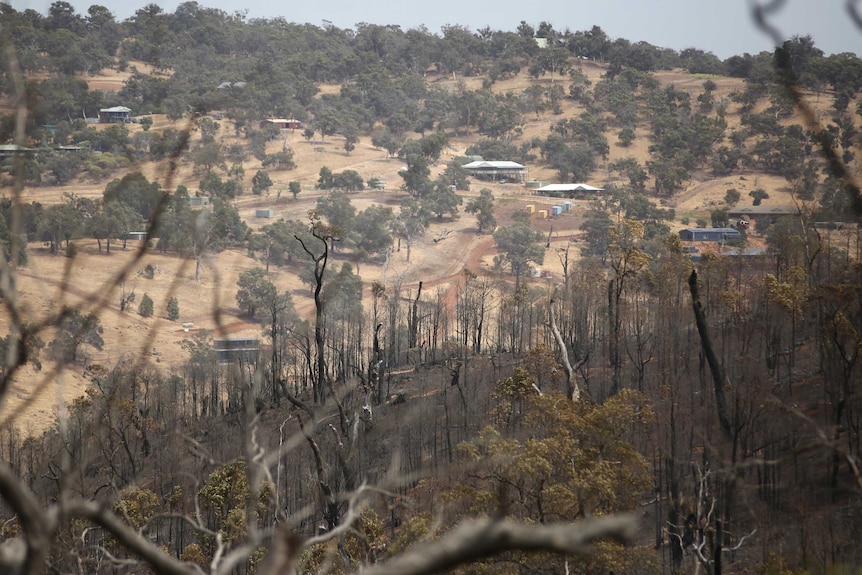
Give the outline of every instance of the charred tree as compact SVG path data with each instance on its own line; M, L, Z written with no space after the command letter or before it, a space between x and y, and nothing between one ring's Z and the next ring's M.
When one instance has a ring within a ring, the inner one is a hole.
M725 391L725 386L727 381L725 371L716 354L709 333L704 308L699 295L697 272L693 269L688 280L696 323L701 342L702 350L710 368L713 381L717 413L721 429L725 439L731 440L733 436L730 419L728 415Z

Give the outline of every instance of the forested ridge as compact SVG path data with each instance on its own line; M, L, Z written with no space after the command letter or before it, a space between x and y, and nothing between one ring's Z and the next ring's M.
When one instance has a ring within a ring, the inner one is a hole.
M576 32L522 22L514 32L447 26L438 33L361 22L351 29L248 18L186 1L171 14L150 3L124 22L98 4L79 15L67 2L54 2L46 15L0 3L1 214L0 467L0 570L11 573L713 573L853 572L859 566L862 337L859 168L862 62L855 54L823 54L809 37L793 37L772 52L721 59L695 48L677 51L608 36L598 27ZM573 200L571 214L539 220L525 188L465 170L475 156L530 165L531 175L560 183L595 182L602 190ZM56 424L40 435L22 426L39 395L56 393L74 376L87 386L70 405L57 405ZM740 232L732 247L683 241L680 229L711 226ZM462 265L444 273L421 266L433 246L465 245ZM50 260L56 301L36 300L25 286ZM105 285L83 285L75 274L97 258L112 262ZM793 208L748 222L729 214L746 205ZM213 297L206 330L186 320L194 301ZM228 266L237 267L228 302L210 294ZM123 123L96 123L101 111L119 105L134 111ZM156 352L152 342L170 328L176 353ZM355 159L370 144L382 160L372 168ZM124 79L118 90L95 87L116 74ZM264 206L277 206L281 218L251 215ZM224 344L236 323L248 338ZM301 126L283 130L266 119L289 119ZM122 330L133 346L111 351ZM720 187L697 204L683 198Z

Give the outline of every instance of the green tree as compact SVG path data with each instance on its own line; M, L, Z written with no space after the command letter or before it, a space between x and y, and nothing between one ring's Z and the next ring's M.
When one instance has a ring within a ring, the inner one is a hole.
M288 149L272 154L267 154L262 162L262 166L266 168L273 168L277 170L293 170L296 166L294 159L294 154L292 150Z
M481 189L479 197L471 199L467 204L465 210L469 213L475 214L477 219L478 232L481 234L493 231L496 226L496 220L494 216L494 197L490 189Z
M544 258L544 247L539 243L542 239L542 234L532 229L529 222L518 222L511 225L498 228L494 233L495 242L500 253L495 259L496 265L508 265L516 279L515 291L520 287L520 279L524 272L528 271L529 263L540 265Z
M263 307L266 301L276 289L274 285L267 279L265 270L261 268L254 268L241 273L237 282L239 289L236 295L237 303L241 309L251 317L254 318L257 311Z
M711 211L710 215L711 219L711 225L714 227L727 227L729 221L728 210L724 209L716 209Z
M178 300L175 296L171 296L168 300L167 305L167 316L171 321L175 321L179 319L180 315L179 303Z
M353 224L353 228L347 237L348 242L353 248L356 263L376 256L388 250L392 244L392 226L394 219L392 208L386 206L372 205L356 215Z
M748 193L750 194L748 195L753 198L752 205L757 206L761 205L762 200L769 198L769 194L762 188L758 188Z
M634 129L630 126L626 126L621 129L618 135L618 140L620 144L624 147L628 147L634 142L636 138L636 134Z
M195 164L196 172L210 173L216 167L226 169L226 161L223 147L215 141L210 141L202 144L193 150L191 153L192 160Z
M103 193L103 201L106 206L113 201L117 201L130 207L144 220L149 221L160 210L164 208L168 198L166 193L162 190L157 182L149 182L141 172L135 172L127 175L122 178L111 181L106 187Z
M372 139L372 145L375 147L385 149L389 157L394 156L403 144L403 139L396 136L388 130L382 134L373 136Z
M582 255L590 257L598 257L604 265L608 254L609 241L609 234L610 230L613 225L613 221L610 216L605 210L594 207L586 212L584 223L580 227L585 233L586 246L581 249Z
M426 207L423 203L412 197L408 197L402 202L399 214L393 223L396 237L399 239L398 248L400 252L401 240L405 241L407 250L406 261L410 264L412 247L414 242L423 236L429 224L430 215Z
M246 532L248 520L255 521L263 514L271 494L271 486L263 485L257 493L253 493L249 483L245 460L238 460L218 468L209 475L204 485L197 494L201 506L214 520L214 527L221 535L225 544L230 545L241 539ZM207 551L210 557L215 551L214 542L210 538L207 542ZM250 504L252 516L246 515ZM250 494L254 496L250 502Z
M458 446L459 460L480 470L451 489L445 499L453 503L453 509L472 515L494 514L502 507L509 515L530 523L547 524L595 514L604 515L638 508L643 491L652 485L649 461L634 447L639 433L646 433L655 418L647 399L637 392L625 390L600 405L570 401L564 396L546 389L537 394L537 378L519 366L510 377L498 382L494 393L496 425L485 427L476 438ZM610 544L577 564L546 553L527 554L515 553L489 559L473 568L477 573L562 573L568 570L573 573L636 572L658 574L660 568L652 550L644 547L627 548L617 544ZM529 437L512 433L522 426L530 430Z
M44 215L39 224L39 235L41 240L47 242L51 253L56 255L63 246L63 241L67 245L70 240L77 237L84 223L83 215L73 204L65 203L51 206L45 210Z
M545 110L545 104L544 97L546 92L544 87L538 84L532 84L524 90L522 95L525 106L528 106L531 111L535 113L536 119L539 119L540 113Z
M359 141L358 135L354 132L350 132L345 135L345 138L343 146L346 153L348 155L355 149L356 145Z
M133 231L140 231L135 228L143 227L143 223L139 215L129 206L118 201L111 201L101 210L87 220L88 234L97 240L99 252L102 252L102 241L106 240L106 254L110 254L111 240L121 240L125 238L127 233Z
M726 191L724 200L727 205L731 207L735 206L739 202L741 198L739 191L733 188L731 188Z
M138 310L139 314L143 317L151 317L154 312L154 303L151 297L145 293L141 299Z
M301 192L301 183L295 180L288 183L288 191L292 194L294 200L297 200L298 196Z
M264 170L258 170L252 179L252 190L254 195L260 195L267 191L273 184L273 183L268 173Z
M333 175L333 187L349 192L360 191L364 189L364 181L359 173L354 170L345 170Z
M689 175L688 171L680 161L674 158L668 158L659 156L654 160L648 160L647 165L650 174L653 176L656 193L659 195L671 196L682 187L682 184Z
M320 215L326 218L329 224L345 232L349 232L353 227L353 221L356 215L356 209L352 204L350 198L345 191L333 190L326 196L320 197L317 201L317 209Z
M317 187L321 189L330 189L333 185L333 180L334 176L332 170L326 166L322 166L319 171L319 177L317 183Z
M53 176L53 183L58 186L68 184L82 171L84 158L82 153L58 151L56 152L49 152L38 160L43 164L45 170L49 171Z
M431 187L430 170L427 159L422 154L412 154L407 157L407 170L402 169L399 173L404 180L405 186L408 192L415 196L420 197Z
M424 194L421 201L427 206L428 211L437 215L438 220L442 220L445 214L449 214L453 218L457 218L458 212L458 208L463 202L462 197L458 195L454 189L454 184L449 184L450 180L443 175L435 181L433 186Z
M554 75L561 76L566 76L572 67L571 61L572 55L564 46L550 46L539 52L538 60L542 73L549 72L551 75L551 81L554 82Z
M89 345L99 350L103 349L104 341L101 336L104 330L98 317L93 314L84 315L77 309L66 313L59 323L58 331L51 345L55 361L73 363L78 361L81 345Z

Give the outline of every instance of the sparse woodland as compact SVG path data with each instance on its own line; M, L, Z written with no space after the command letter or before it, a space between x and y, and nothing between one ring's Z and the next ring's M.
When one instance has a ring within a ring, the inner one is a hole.
M859 175L862 62L855 54L824 55L808 37L793 37L772 52L721 59L697 49L676 51L608 36L598 27L576 32L522 22L514 32L447 26L439 33L362 23L351 30L255 19L185 2L172 14L151 3L121 23L102 5L79 14L66 2L54 2L46 15L0 3L0 182L0 327L0 572L18 574L160 573L582 574L855 572L862 563L862 276ZM605 192L580 202L580 226L562 242L492 183L467 178L467 155L528 163L558 182L601 181ZM245 261L229 300L209 311L215 330L197 329L181 338L182 360L164 362L148 353L94 356L107 348L106 318L135 316L143 350L167 321L182 326L187 301L177 297L182 286L201 286L227 252ZM775 178L797 214L753 222L744 246L764 247L759 258L733 258L706 251L696 263L677 232L693 218L725 228L731 207L770 199L757 178ZM409 265L420 242L460 242L445 225L461 219L495 248L492 257L446 281L406 281L389 266L397 252ZM397 182L315 164L310 185L293 148L302 144L328 152L334 140L345 159L368 143L403 166ZM40 435L23 431L32 397L59 388L71 373L86 380L85 393L57 410L56 424ZM694 216L677 214L674 202L691 184L730 176L755 183L746 197L736 188ZM36 310L19 287L34 254L56 260L58 301ZM109 282L80 289L70 282L84 249L125 262ZM256 326L260 349L223 362L214 346L234 317ZM306 217L253 222L239 212L250 198L276 195L277 202L309 202ZM118 102L135 110L136 123L101 125L87 121ZM105 69L128 75L119 93L90 88L89 82ZM298 119L305 142L289 141L264 118ZM160 278L153 254L182 262L184 273ZM547 259L557 260L563 272L550 282L531 273ZM356 192L385 188L380 201L357 207ZM657 78L672 69L688 80L683 88ZM496 89L514 77L528 80L519 91ZM138 274L152 283L136 293L129 279ZM69 190L82 183L99 188L99 196ZM640 145L648 160L623 153ZM155 280L171 286L163 302ZM769 35L769 13L756 11Z

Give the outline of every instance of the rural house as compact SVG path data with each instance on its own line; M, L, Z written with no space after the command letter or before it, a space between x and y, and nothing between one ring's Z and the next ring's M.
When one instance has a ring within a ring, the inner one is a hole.
M275 126L282 130L289 129L298 129L302 127L302 123L298 120L294 119L272 118L261 120L259 127L264 128L267 126Z
M684 241L700 241L709 242L732 241L737 241L742 239L742 235L737 229L731 228L685 228L679 232L680 239Z
M512 161L488 161L480 160L468 163L462 166L472 176L485 181L501 181L499 182L512 181L522 182L526 179L527 171L525 166Z
M131 123L131 109L123 106L116 106L111 108L99 109L99 123Z
M571 184L551 184L538 188L533 192L537 195L554 197L585 198L597 195L601 193L604 189L592 186L582 183L573 183Z

